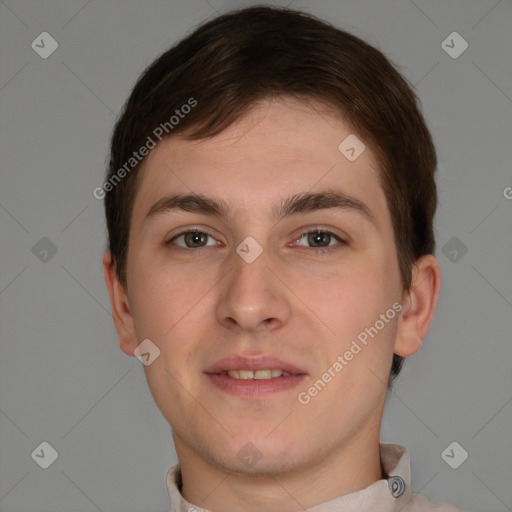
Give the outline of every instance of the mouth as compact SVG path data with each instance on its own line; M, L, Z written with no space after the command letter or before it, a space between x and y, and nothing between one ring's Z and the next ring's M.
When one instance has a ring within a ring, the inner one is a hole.
M233 395L248 398L258 398L292 389L305 379L308 373L292 364L269 356L250 357L238 356L232 356L221 360L205 370L205 374L216 388Z
M237 369L235 370L224 371L218 374L221 375L228 376L235 379L242 380L256 379L257 380L266 380L278 377L291 375L290 373L280 369L267 369L254 371L250 370L245 370Z

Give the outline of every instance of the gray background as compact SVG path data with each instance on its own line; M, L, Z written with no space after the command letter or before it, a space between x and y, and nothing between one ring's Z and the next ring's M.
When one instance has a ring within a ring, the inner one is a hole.
M93 197L92 190L101 185L112 125L136 78L155 57L203 20L230 9L254 3L222 0L132 1L37 1L7 0L0 2L1 229L0 490L1 512L169 511L170 506L164 480L166 471L176 460L169 427L151 398L139 360L124 355L118 348L101 267L105 238L102 202ZM381 49L416 87L439 154L440 205L435 225L443 280L437 316L421 351L408 361L388 401L381 440L405 445L411 450L413 489L434 499L452 502L470 511L512 511L512 371L512 222L511 122L512 118L512 3L508 0L362 0L276 2L309 11L359 36ZM47 469L40 468L30 454L45 440L58 452L58 459ZM470 454L458 469L452 469L440 455L455 440ZM42 59L30 46L46 30L60 45L48 59ZM457 59L449 56L441 43L456 30L470 45ZM45 253L49 246L49 238L58 251Z

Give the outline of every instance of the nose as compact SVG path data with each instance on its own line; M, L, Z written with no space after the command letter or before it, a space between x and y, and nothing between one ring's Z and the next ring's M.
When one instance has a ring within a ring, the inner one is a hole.
M264 249L257 259L249 263L235 251L232 255L229 262L231 270L222 282L216 309L217 321L226 328L243 332L255 332L275 329L283 325L288 321L291 310L289 299L290 294L276 264L271 263L267 249Z

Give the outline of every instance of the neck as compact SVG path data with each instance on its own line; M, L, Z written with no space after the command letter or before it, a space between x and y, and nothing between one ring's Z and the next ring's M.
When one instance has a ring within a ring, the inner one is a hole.
M304 464L292 471L280 472L270 472L263 474L235 474L207 461L188 446L174 433L174 440L181 468L183 484L181 493L185 500L199 507L220 512L260 512L303 511L320 504L365 488L380 479L384 478L380 460L379 441L380 424L370 432L361 434L351 439L349 443L339 446L326 457L309 464Z

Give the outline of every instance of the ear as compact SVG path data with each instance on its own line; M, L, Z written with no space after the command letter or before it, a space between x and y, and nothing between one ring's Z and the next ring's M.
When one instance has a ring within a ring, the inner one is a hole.
M134 351L138 344L133 316L130 307L125 289L119 280L117 275L115 265L109 250L103 255L103 266L105 279L110 298L112 315L115 327L117 331L121 350L130 356L134 356Z
M432 255L424 255L414 263L411 289L404 292L402 299L403 308L397 331L394 353L400 356L407 357L417 352L427 334L434 316L437 304L440 287L441 278L439 265L436 258Z

